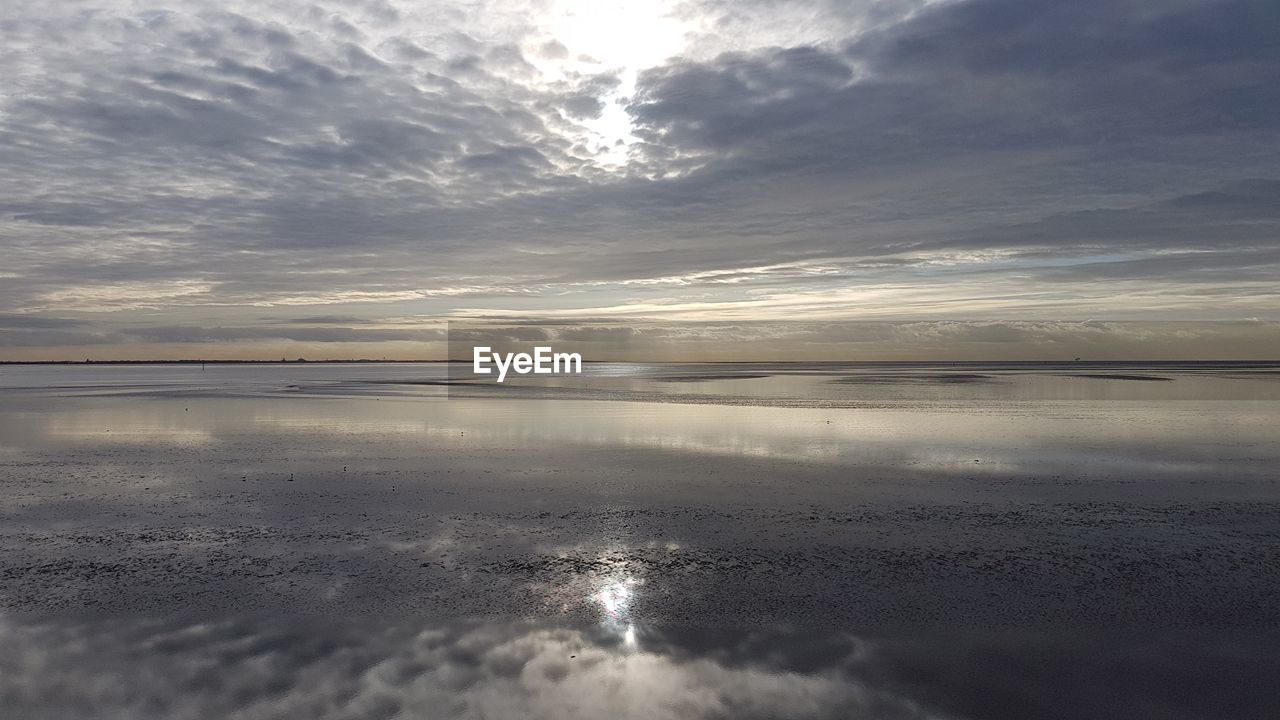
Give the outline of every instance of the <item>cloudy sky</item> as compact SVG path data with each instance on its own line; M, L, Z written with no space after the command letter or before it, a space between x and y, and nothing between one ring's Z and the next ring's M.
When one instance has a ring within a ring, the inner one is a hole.
M60 2L5 0L0 24L0 358L430 356L446 319L501 317L592 323L816 323L883 328L877 358L896 347L887 338L967 329L988 341L976 356L1010 354L1033 338L1159 331L1160 356L1280 356L1280 5L1268 0L943 0L718 0L636 1L189 0Z

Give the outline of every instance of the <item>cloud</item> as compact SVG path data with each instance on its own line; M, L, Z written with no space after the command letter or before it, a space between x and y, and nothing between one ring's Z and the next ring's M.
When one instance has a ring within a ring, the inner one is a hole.
M0 660L0 697L7 707L29 718L203 718L211 716L345 718L431 717L484 718L826 718L873 717L888 720L1156 715L1191 719L1209 713L1255 717L1275 701L1275 661L1263 642L1222 635L1210 641L1180 633L1127 637L1003 631L973 635L924 633L864 639L833 630L717 629L678 633L642 627L632 647L620 627L558 627L534 623L428 622L403 618L363 619L206 617L114 621L1 619L0 633L8 650Z
M796 47L723 55L710 62L679 62L645 72L633 107L649 139L667 153L672 145L684 150L751 151L756 162L811 165L820 158L796 151L826 149L829 163L896 161L915 155L1103 143L1112 146L1173 136L1275 131L1280 95L1269 81L1280 54L1256 27L1275 10L1258 0L1172 4L1154 12L1137 3L1092 1L1068 6L1043 0L974 0L941 4L902 22L855 37L840 47Z
M517 330L540 329L558 350L580 352L586 358L661 361L686 361L735 359L763 361L952 360L985 361L995 359L1058 361L1080 357L1091 361L1133 359L1270 359L1280 352L1280 323L1243 319L1232 322L1056 320L915 321L785 320L745 320L754 310L739 321L639 321L626 318L562 318L554 323L545 318L491 318L473 323L450 322L450 340L527 348L531 338L518 335ZM805 308L805 315L816 315L814 308Z
M368 323L373 321L369 319L350 315L323 315L321 316L310 316L294 318L261 318L265 320L276 320L277 322L293 324L317 324L328 325L361 324Z
M71 327L84 324L83 321L73 319L14 314L0 314L0 328L7 329L51 329Z
M412 330L333 327L210 327L188 326L140 326L122 329L121 333L139 342L156 343L200 343L245 340L255 341L268 340L284 340L327 343L340 342L400 341L412 341L425 342L444 339L443 330L417 329Z
M844 717L851 708L887 719L942 718L909 700L850 678L763 667L726 665L711 656L702 659L631 650L604 633L523 625L461 623L446 625L380 623L364 636L357 625L292 623L272 629L244 619L211 620L204 622L127 622L110 631L95 623L44 625L2 621L0 632L13 652L6 655L0 697L28 717L132 717L201 718L211 714L258 718L304 715L319 718L427 717L442 714L462 718L619 718L774 717ZM121 676L120 651L129 655L132 670Z
M635 11L625 28L535 6L373 3L296 6L176 0L155 11L109 2L93 13L23 0L8 8L0 52L0 239L6 258L0 312L54 317L89 311L101 336L139 310L162 312L167 325L245 326L245 308L306 304L318 315L357 314L349 305L371 303L380 315L450 315L464 309L540 311L683 305L776 315L804 296L826 316L1071 317L1275 317L1276 300L1262 282L1277 271L1277 186L1280 53L1266 32L1275 9L1259 0L1189 0L1167 3L970 0L946 3L676 2Z

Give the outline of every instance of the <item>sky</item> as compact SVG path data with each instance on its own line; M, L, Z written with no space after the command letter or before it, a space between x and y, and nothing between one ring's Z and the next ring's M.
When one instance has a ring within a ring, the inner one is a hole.
M793 333L823 335L814 359L1139 357L1280 358L1280 5L1271 0L940 0L679 0L668 2L565 0L495 2L192 0L54 2L5 0L0 24L0 359L439 357L447 322L562 323L589 332L691 338L701 358L794 356Z

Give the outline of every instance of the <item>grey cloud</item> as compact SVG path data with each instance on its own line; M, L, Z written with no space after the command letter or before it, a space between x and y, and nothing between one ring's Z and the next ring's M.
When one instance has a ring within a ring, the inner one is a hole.
M494 326L487 324L481 324L461 322L451 322L447 331L449 340L471 344L488 342L497 345L543 341L549 340L553 335L543 327L529 326Z
M47 330L43 329L21 330L0 329L0 347L25 348L60 347L90 345L119 344L130 342L131 337L120 333L83 331Z
M612 320L603 318L565 318L554 320L529 317L469 323L451 322L450 340L527 351L529 342L554 340L560 350L579 351L589 358L694 359L722 360L727 357L778 358L801 361L878 359L886 358L990 360L998 358L1037 360L1068 360L1081 355L1089 359L1270 358L1280 351L1280 326L1274 321L1145 321L1043 320L811 321L677 322Z
M565 58L569 56L568 48L558 41L554 40L549 40L541 45L539 48L540 53L545 57L559 59Z
M462 8L436 7L429 33L412 7L383 3L324 5L302 14L234 4L212 9L183 1L158 14L106 8L94 15L21 2L0 31L2 75L0 229L10 274L0 285L0 308L15 312L149 306L178 314L169 325L189 324L183 308L338 302L416 302L410 313L448 315L463 295L498 310L529 298L593 309L631 301L747 298L749 291L852 289L878 283L929 289L941 282L1056 284L1059 311L1097 313L1098 278L1143 280L1154 293L1239 293L1257 307L1271 301L1250 285L1275 267L1277 186L1280 53L1265 34L1275 10L1264 2L1062 3L971 0L940 4L799 2L685 3L677 11L733 33L770 31L785 42L790 20L831 28L824 39L668 61L642 73L627 107L640 140L625 167L603 168L589 154L594 141L578 123L598 119L621 86L617 70L536 82L533 63L577 54L525 28L502 40L476 36ZM185 285L205 290L138 300L149 288ZM1007 312L1040 312L1009 292ZM229 308L219 325L243 324Z
M1280 58L1280 53L1265 25L1277 17L1274 5L1256 0L1231 0L1215 2L1184 0L1153 8L1141 2L1083 2L1070 6L1049 2L1013 2L1009 0L975 0L960 7L953 6L922 15L917 23L873 34L853 46L852 55L874 57L879 65L930 70L956 65L974 73L1014 73L1059 76L1131 63L1149 63L1161 70L1211 69L1219 65L1246 66L1254 62L1271 63Z
M142 342L165 343L199 343L244 340L289 340L303 342L322 342L425 341L445 339L442 331L425 329L421 330L327 327L209 327L187 326L145 326L122 328L121 333Z
M832 629L719 628L680 632L640 627L637 647L627 647L618 626L563 627L530 623L434 622L410 618L363 619L203 616L184 619L169 617L140 620L3 618L0 634L8 650L0 661L0 700L27 718L204 718L209 716L347 718L427 717L492 718L876 718L894 720L982 717L1000 720L1031 717L1064 718L1148 715L1180 720L1219 713L1242 717L1264 716L1277 699L1271 680L1278 668L1265 640L1229 634L1210 637L1178 632L1127 636L1001 630L982 634L917 632L865 639Z
M572 117L579 119L589 119L598 118L603 111L604 105L598 97L591 95L578 95L564 99L563 104L566 112Z
M373 320L356 316L344 315L323 315L319 316L310 316L294 318L261 318L264 320L274 320L279 323L296 324L319 324L330 325L353 324L362 324L374 322Z
M248 718L306 715L319 718L364 718L449 716L462 718L685 717L844 717L851 708L889 720L946 716L848 675L808 673L769 666L765 660L724 665L712 654L637 652L622 647L619 636L605 631L503 624L382 622L367 628L355 623L293 622L269 626L250 619L207 619L202 623L160 622L119 624L111 631L94 622L45 625L5 620L0 632L14 652L7 656L0 694L9 706L35 717L77 718L110 716L192 718L233 714ZM110 659L123 651L136 666L122 676L123 665ZM90 679L114 677L110 686ZM755 655L747 648L736 654Z
M51 329L72 327L85 324L83 320L43 316L0 313L0 328L9 329Z
M1274 44L1258 42L1257 22L1273 12L1265 2L1228 2L1148 12L1133 4L1108 2L1072 3L975 0L936 6L910 20L856 39L842 52L812 48L726 55L710 63L681 63L647 72L632 110L644 125L646 138L661 150L670 144L695 150L752 151L755 164L812 165L818 160L861 165L927 153L1106 143L1118 147L1123 140L1150 140L1153 135L1273 130L1280 97L1270 80L1280 59ZM848 83L850 66L863 68L867 78Z
M1229 184L1214 190L1185 195L1171 199L1166 203L1170 208L1177 209L1193 208L1214 210L1220 213L1229 213L1230 217L1245 219L1280 219L1280 180L1263 178L1247 178Z
M1280 235L1280 181L1267 179L1246 179L1203 191L1159 200L1138 206L1087 209L1056 213L1029 222L1003 226L993 226L924 243L900 245L917 251L950 247L1022 249L1028 253L1052 249L1065 253L1100 252L1127 250L1222 250L1228 258L1234 251L1273 250Z
M35 347L81 345L94 345L123 342L127 338L117 333L94 328L90 322L76 319L31 315L7 314L0 313L0 346L17 347Z
M640 333L636 328L627 326L617 327L588 327L573 327L560 330L556 335L558 339L570 341L602 341L613 342L626 341L636 337Z

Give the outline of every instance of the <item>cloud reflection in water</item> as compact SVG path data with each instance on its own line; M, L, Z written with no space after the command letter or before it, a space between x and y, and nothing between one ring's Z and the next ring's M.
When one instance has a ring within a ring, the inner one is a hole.
M860 638L834 628L805 631L765 626L734 630L646 628L644 648L636 648L632 623L579 626L479 621L429 622L418 619L275 616L150 619L0 617L0 705L11 718L68 720L113 718L182 720L213 717L353 719L458 717L463 718L876 718L881 720L1148 717L1155 718L1268 717L1280 704L1274 643L1261 638L1192 638L1000 632Z
M875 718L939 718L910 700L830 672L806 673L760 663L738 666L680 651L637 651L630 624L579 629L522 623L460 623L424 626L411 621L240 619L196 621L0 621L0 639L8 649L0 661L0 702L19 718L73 720L80 718L321 718L707 718L845 717L850 710Z

